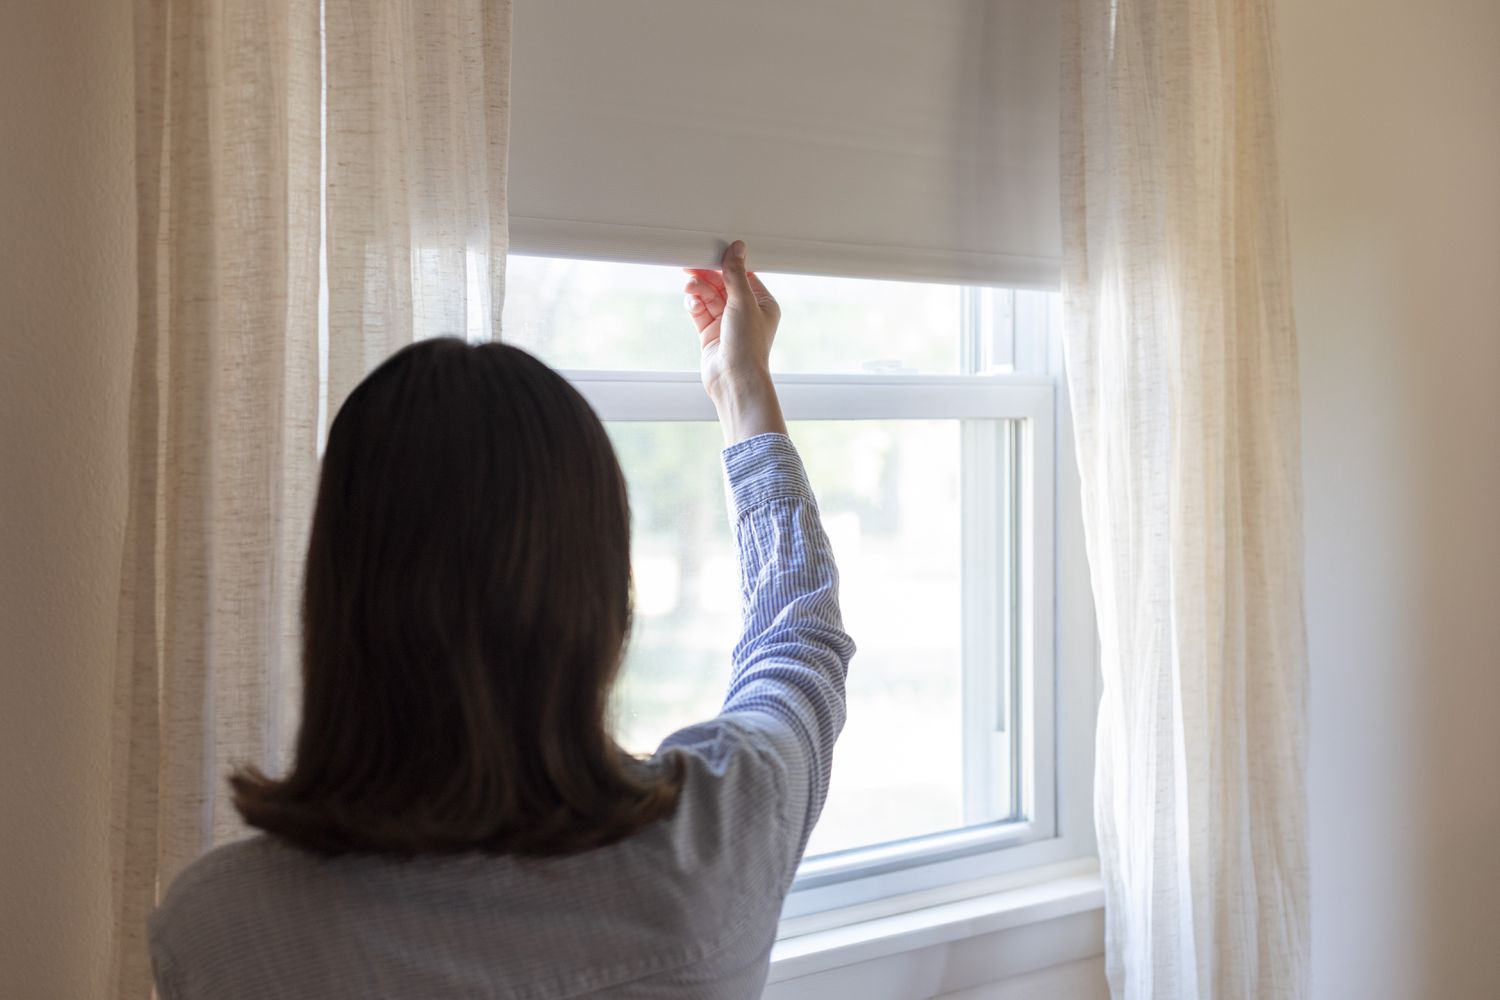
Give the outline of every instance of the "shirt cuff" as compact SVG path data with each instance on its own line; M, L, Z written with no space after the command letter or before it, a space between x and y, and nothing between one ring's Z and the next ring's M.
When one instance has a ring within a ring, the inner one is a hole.
M794 499L815 504L815 499L799 455L788 436L777 433L765 433L736 443L723 450L723 462L729 490L730 518L736 522L741 515L759 505L778 499Z

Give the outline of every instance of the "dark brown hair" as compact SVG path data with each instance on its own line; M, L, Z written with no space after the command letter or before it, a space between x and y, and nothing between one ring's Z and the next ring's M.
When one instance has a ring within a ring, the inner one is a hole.
M515 347L439 339L415 343L391 357L354 390L335 418L327 443L307 558L303 607L303 711L293 770L277 781L250 767L231 777L235 804L247 823L322 854L367 851L402 854L472 850L537 855L570 853L613 842L672 812L682 780L672 761L650 765L624 754L607 731L607 703L630 623L629 509L623 477L604 427L579 392L541 362Z

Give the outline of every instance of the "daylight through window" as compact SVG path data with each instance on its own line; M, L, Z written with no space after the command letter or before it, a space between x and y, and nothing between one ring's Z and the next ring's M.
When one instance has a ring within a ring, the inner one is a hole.
M1051 685L1050 593L1037 598L1035 580L1050 580L1053 392L1046 374L1048 323L1056 308L1054 294L948 285L762 274L784 309L772 362L794 440L803 456L839 563L845 626L859 646L848 682L849 720L836 752L830 797L809 846L803 874L844 877L876 864L977 845L1024 827L1036 833L1035 813L1050 802L1050 712L1037 712L1037 692ZM730 652L739 630L739 586L717 454L723 443L697 380L697 338L678 304L682 273L657 266L511 256L502 336L561 370L582 390L605 421L627 477L632 505L636 619L613 708L617 734L627 749L647 754L674 729L716 714L726 689Z

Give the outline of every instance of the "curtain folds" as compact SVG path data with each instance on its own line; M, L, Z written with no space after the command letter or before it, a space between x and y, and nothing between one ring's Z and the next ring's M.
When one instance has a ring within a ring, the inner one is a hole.
M113 740L111 863L114 918L112 977L119 998L151 995L144 920L176 872L209 846L245 832L227 797L226 775L243 762L275 771L285 766L296 724L302 559L315 490L320 426L367 369L413 337L445 332L485 339L497 333L503 296L510 6L506 0L428 3L297 0L136 0L138 323L130 422L130 503L123 560ZM326 297L320 296L320 245L326 240Z
M442 335L487 339L498 334L503 303L507 239L506 183L509 112L511 6L509 0L326 0L327 89L327 239L330 399L341 400L374 364L411 339Z
M1087 544L1102 643L1103 694L1098 725L1096 820L1107 902L1108 970L1113 995L1119 999L1300 997L1306 994L1309 932L1304 778L1307 663L1302 598L1297 364L1283 208L1277 175L1270 0L1067 0L1064 19L1063 158L1065 349L1083 488Z

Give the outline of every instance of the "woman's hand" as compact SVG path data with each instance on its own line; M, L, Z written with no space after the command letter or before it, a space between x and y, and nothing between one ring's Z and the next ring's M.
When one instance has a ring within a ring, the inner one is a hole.
M699 332L701 349L700 368L704 388L716 409L728 444L763 433L787 433L770 373L769 356L780 316L779 306L757 276L746 271L746 247L742 240L733 242L721 262L722 270L688 269L685 305Z

